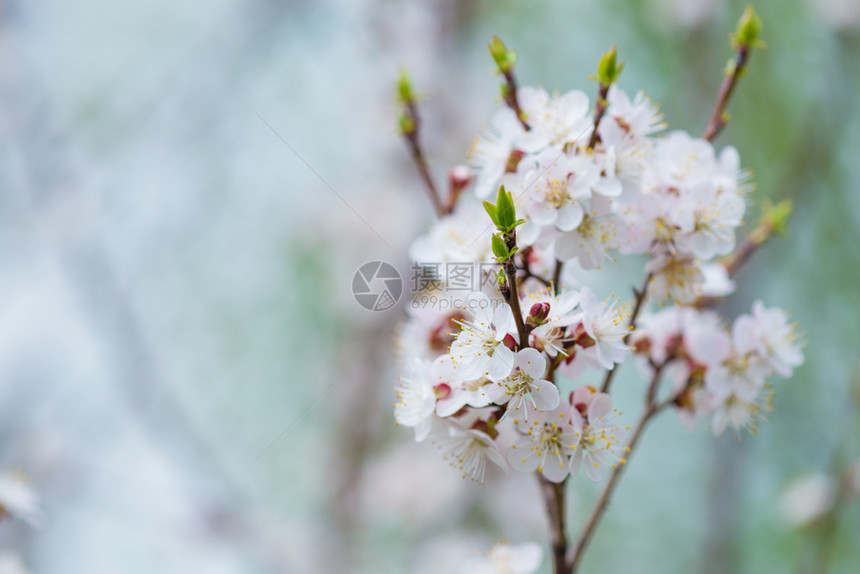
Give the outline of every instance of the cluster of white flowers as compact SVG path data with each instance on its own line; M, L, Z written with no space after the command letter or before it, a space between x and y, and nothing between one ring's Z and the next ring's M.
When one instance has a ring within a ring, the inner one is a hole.
M721 434L728 428L738 431L745 429L756 430L758 421L770 411L773 389L766 379L775 374L786 378L804 361L795 327L782 309L766 309L761 301L755 301L751 314L737 316L730 329L724 328L718 313L685 307L672 307L642 318L631 340L647 371L662 363L675 383L679 412L690 424L698 418L711 417L711 427L716 434Z
M470 182L459 189L450 213L444 214L409 250L417 269L434 270L409 309L398 344L409 373L400 379L394 411L399 424L414 428L416 441L431 440L464 476L483 483L489 462L506 469L541 473L546 480L560 482L582 470L589 479L598 480L610 469L624 463L626 426L612 407L611 397L581 380L586 374L604 378L635 348L649 370L659 369L676 381L672 402L687 419L709 416L713 430L753 428L770 401L769 375L788 376L803 360L795 332L783 311L757 304L727 331L716 313L697 309L696 302L729 294L735 289L725 264L715 259L735 251L735 228L742 226L749 183L736 150L728 146L717 152L710 142L679 131L665 133L659 108L641 92L632 98L611 82L594 110L581 90L555 95L538 88L519 88L520 119L510 106L497 110L473 147L469 158ZM614 297L594 294L595 274L622 255L640 259L648 282L634 309ZM471 263L479 272L470 293L457 296L453 279L439 271L452 263ZM637 311L659 303L665 310L635 320ZM482 210L480 201L494 197L499 188L499 205ZM519 219L500 224L501 210ZM573 381L568 390L558 388L564 380Z
M607 94L608 108L598 128L597 145L588 147L594 129L587 96L578 90L554 97L539 89L521 89L522 106L533 127L526 132L509 108L499 109L491 121L491 127L476 144L471 164L476 173L475 196L486 199L502 184L515 195L518 211L528 219L519 231L519 246L535 246L562 261L576 260L583 269L598 269L612 253L649 255L648 270L653 273L650 296L687 304L703 293L706 276L703 267L716 256L731 252L735 244L735 229L742 224L748 187L736 149L727 147L717 154L710 143L678 130L658 137L663 126L658 108L641 92L632 100L614 84ZM422 245L445 229L445 244L453 242L449 219L462 217L456 212L438 223L431 235L417 242ZM489 252L490 233L469 235L472 252Z
M606 469L623 460L618 454L624 432L616 423L609 396L585 385L563 399L556 385L546 379L552 364L563 370L606 369L623 359L628 348L622 343L627 332L624 313L603 300L598 302L588 286L579 290L553 295L548 291L528 295L535 301L523 319L529 326L530 346L518 350L517 333L510 306L479 291L469 295L465 307L448 315L448 328L456 331L447 350L432 360L414 358L409 374L400 379L394 411L397 423L413 428L417 442L430 438L465 476L483 483L488 460L504 468L541 472L548 479L557 483L570 474L576 474L586 460L586 475L596 481ZM416 332L437 336L437 329L407 330L402 333L407 337ZM411 321L425 321L428 313L414 314Z

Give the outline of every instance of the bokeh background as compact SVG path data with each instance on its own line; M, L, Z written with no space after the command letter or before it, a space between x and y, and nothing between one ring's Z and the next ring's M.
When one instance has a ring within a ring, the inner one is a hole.
M16 519L0 522L0 570L39 573L447 573L497 539L545 541L545 524L536 486L529 476L493 476L483 489L461 480L428 444L415 445L408 430L395 427L390 410L397 371L392 336L402 311L366 312L351 298L351 276L364 261L383 259L408 271L407 247L431 222L431 212L397 130L393 83L400 66L408 66L422 94L426 149L437 180L462 159L498 101L498 85L485 44L496 33L519 52L519 79L550 88L596 90L586 79L612 43L627 64L619 84L630 92L643 89L659 102L671 126L701 133L730 52L728 39L744 3L709 0L531 0L332 0L42 1L0 0L0 472L22 472L40 499L37 526ZM781 493L798 476L839 468L860 456L855 408L860 319L860 172L860 0L760 0L767 49L757 52L730 108L732 120L717 145L735 144L758 186L754 200L792 198L796 206L788 237L770 243L739 276L740 291L722 307L732 317L758 297L791 310L808 340L806 364L778 387L774 414L755 437L716 439L703 429L688 433L667 413L648 430L587 557L584 572L747 573L813 572L824 539L832 542L828 573L860 570L860 504L842 508L837 526L793 528L780 510ZM635 412L644 385L629 360L616 385L622 405ZM571 481L569 499L574 529L598 491L583 479ZM625 268L616 274L620 291L639 280Z

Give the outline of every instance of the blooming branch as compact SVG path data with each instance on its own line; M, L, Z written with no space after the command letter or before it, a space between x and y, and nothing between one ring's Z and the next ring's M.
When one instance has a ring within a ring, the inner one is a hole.
M725 123L725 106L755 44L762 24L748 8L733 39L739 55L724 84L704 139L679 130L666 133L658 108L642 92L631 98L616 85L621 69L614 46L598 65L599 94L593 108L586 93L576 90L561 94L517 85L512 71L517 55L495 37L489 48L502 76L506 107L498 109L471 151L467 167L450 172L451 196L428 234L416 240L410 253L423 273L435 265L421 291L427 301L447 303L429 308L414 299L399 340L410 368L397 389L395 416L400 424L414 429L416 441L431 440L465 477L482 484L490 465L538 475L549 521L553 574L570 574L576 570L618 484L629 454L637 445L649 421L671 407L684 425L706 424L714 434L755 430L772 406L772 376L789 377L804 359L796 328L783 310L755 302L751 311L728 322L707 307L734 290L733 276L759 247L785 228L791 204L765 205L762 219L742 243L736 243L735 231L743 224L749 179L733 146L716 150L711 141ZM627 255L648 257L631 311L613 296L598 296L579 269L599 273L606 264ZM631 431L608 394L619 366L631 353L650 379L639 421ZM573 546L566 533L565 488L580 474L593 481L608 480ZM424 179L430 181L417 139L417 117L411 85L404 81L400 95L405 107L402 128ZM438 274L438 269L469 260L479 267L478 286L463 300L448 294L462 288L462 277ZM530 546L493 548L489 558L502 569L518 559L529 565L522 574L532 574L538 566ZM600 389L587 385L561 390L593 369L603 381ZM497 200L482 203L493 224L486 228L479 205L494 192ZM663 379L673 383L667 398L659 398ZM648 309L649 303L662 304L659 313ZM562 284L580 284L571 291Z

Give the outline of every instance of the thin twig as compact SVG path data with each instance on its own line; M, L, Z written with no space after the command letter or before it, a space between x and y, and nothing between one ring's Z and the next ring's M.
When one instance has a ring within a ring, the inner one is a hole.
M751 52L751 48L748 44L740 43L737 47L736 55L732 69L727 71L720 88L715 105L709 119L702 137L708 141L713 141L726 125L727 121L725 109L737 83L744 71L749 59Z
M503 94L503 98L505 102L514 112L517 118L526 132L532 129L525 119L525 115L520 105L518 98L518 85L512 69L502 71L502 74L505 79L505 86Z
M553 574L568 574L567 563L568 542L566 531L566 515L565 492L567 478L557 485L545 479L542 475L538 475L546 505L549 523L552 551ZM555 372L563 357L560 352L551 362L546 377L555 384ZM561 265L558 261L557 268Z
M607 109L607 98L610 85L601 82L596 103L596 111L594 121L593 130L587 147L593 149L596 144L601 140L598 131L599 125Z
M645 278L643 285L638 291L634 289L635 301L634 308L629 321L628 326L635 329L636 321L641 310L647 293L647 289L653 277L653 273L648 273ZM619 366L616 363L607 373L601 387L601 392L608 393L612 381ZM626 344L630 336L629 331L624 340Z
M555 295L559 294L560 288L560 281L564 263L560 260L556 260L553 276L552 283Z
M554 483L545 479L542 475L538 475L546 504L549 523L551 543L552 569L553 574L567 574L566 555L568 546L565 521L566 510L565 499L565 488L566 480L559 483Z
M513 314L516 325L519 338L519 348L523 349L529 346L528 339L528 333L523 318L519 298L519 290L516 275L517 268L512 256L503 265L507 282L507 286L502 293L510 307Z
M417 107L414 101L411 100L404 103L406 116L411 120L411 129L404 131L403 135L406 140L409 147L412 158L419 172L424 183L425 190L433 206L437 216L441 218L449 212L443 203L429 170L427 162L420 143L419 132L421 123Z

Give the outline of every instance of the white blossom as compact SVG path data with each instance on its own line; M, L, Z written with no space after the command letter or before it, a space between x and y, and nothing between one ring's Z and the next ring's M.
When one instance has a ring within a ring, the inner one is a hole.
M568 475L570 457L574 454L580 439L581 432L573 424L574 415L568 405L563 404L554 409L546 411L533 410L529 420L516 418L514 422L517 428L523 436L511 446L507 454L508 463L516 470L527 472L537 471L552 482L560 482Z
M394 407L394 413L397 423L414 429L416 442L420 442L426 439L430 432L433 422L433 416L436 405L436 399L433 387L433 380L430 363L426 361L415 360L408 376L399 378L399 385L396 389L397 397Z
M627 316L622 308L616 307L617 302L608 299L598 300L592 290L586 286L581 289L580 304L582 312L581 326L590 339L590 346L577 352L577 359L585 359L592 367L608 369L612 368L614 364L622 361L628 350L624 340L628 332Z
M503 342L505 338L515 327L512 313L506 304L495 304L485 293L475 292L470 295L465 310L472 315L473 319L460 321L461 330L451 348L450 357L463 380L474 380L486 376L494 380L506 377L514 367L515 355Z
M447 436L443 435L436 439L437 446L442 450L444 458L456 469L462 472L463 477L480 484L484 482L488 460L502 468L506 468L505 460L496 442L487 434L480 430L467 428L457 423L452 422L447 425Z
M525 132L513 111L508 107L498 109L490 121L489 127L476 142L470 154L470 165L477 175L475 183L475 195L479 198L486 198L496 192L500 181L507 170L511 155L515 148L514 144L516 139L522 137Z
M589 108L588 96L582 91L574 90L561 95L549 95L545 90L526 86L519 89L519 100L531 129L518 139L518 147L530 153L538 152L552 145L587 141L590 136L592 121L588 116Z
M598 392L592 387L583 386L574 391L572 402L574 407L573 425L579 438L575 452L569 463L570 474L575 476L583 466L586 476L593 481L599 481L610 468L626 463L626 459L618 454L623 452L622 442L627 431L617 423L618 411L613 410L611 399L607 394Z
M519 351L516 358L516 366L507 377L489 385L487 392L494 403L499 405L507 404L506 416L521 417L527 421L529 409L546 410L551 410L559 405L559 393L557 387L549 381L544 379L547 363L543 355L538 351L532 348L526 348Z
M778 308L765 308L760 300L753 304L751 315L742 315L736 319L733 328L733 337L734 343L740 353L755 353L772 369L782 377L790 377L794 368L802 365L804 358L799 344L795 325L789 323L785 312Z

